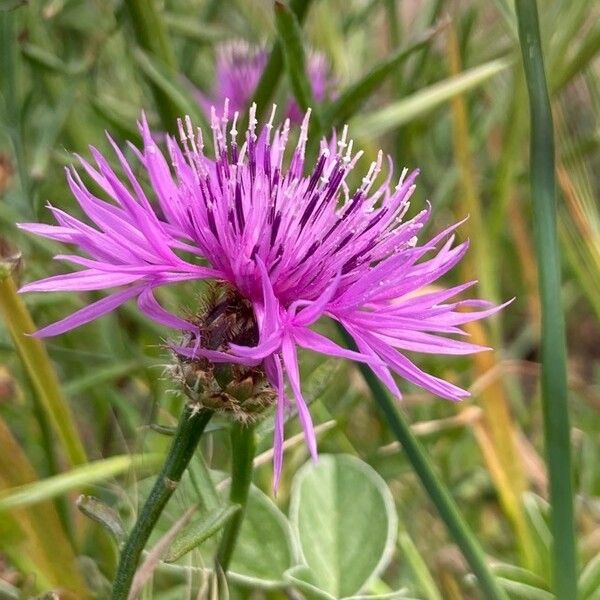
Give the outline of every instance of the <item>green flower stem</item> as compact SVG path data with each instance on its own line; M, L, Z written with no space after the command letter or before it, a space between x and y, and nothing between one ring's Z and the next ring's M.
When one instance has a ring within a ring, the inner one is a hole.
M174 51L164 24L164 20L159 13L154 0L125 0L125 13L128 17L139 46L157 58L165 68L175 75L177 71L177 63ZM175 130L177 118L182 116L179 108L168 95L157 84L149 83L163 127L171 132Z
M212 411L204 409L197 411L191 406L187 405L182 414L165 462L128 538L122 550L112 590L112 600L127 600L130 589L141 554L166 504L174 492L197 447L204 430L212 415Z
M240 510L233 516L224 529L216 557L217 571L219 567L223 572L227 572L239 533L244 516L253 472L253 461L255 453L255 434L253 425L236 423L232 424L231 433L232 467L232 476L230 492L230 503L242 506Z
M525 74L530 101L531 141L530 151L531 163L530 171L541 308L541 382L546 454L549 469L551 510L551 525L553 536L553 574L555 595L558 600L574 600L577 596L577 573L571 468L570 430L568 408L567 376L564 319L561 301L560 256L557 236L554 143L552 114L545 76L536 2L532 0L516 0L518 27Z
M399 413L392 399L369 367L360 362L358 366L386 422L401 445L414 470L451 534L478 580L480 588L487 600L507 600L507 596L497 582L486 563L484 554L477 540L461 516L457 506L444 485L437 476L422 446ZM341 333L348 346L355 349L355 345L350 335L340 326Z

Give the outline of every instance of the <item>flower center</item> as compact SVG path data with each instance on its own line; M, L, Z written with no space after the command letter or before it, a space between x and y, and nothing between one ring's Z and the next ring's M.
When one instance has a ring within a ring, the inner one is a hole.
M253 346L257 345L259 337L258 327L254 315L252 304L242 296L232 287L226 284L215 284L210 290L205 301L205 312L196 320L200 333L202 347L212 350L226 351L229 344L232 343L243 346Z

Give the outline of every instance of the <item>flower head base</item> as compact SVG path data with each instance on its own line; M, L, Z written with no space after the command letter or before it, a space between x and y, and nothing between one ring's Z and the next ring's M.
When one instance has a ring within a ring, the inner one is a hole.
M179 347L186 349L185 355L174 349L175 363L171 370L171 375L180 382L188 398L197 405L211 409L245 423L254 421L260 417L266 409L275 403L276 393L270 384L261 365L247 366L241 364L215 363L197 354L196 349L201 347L211 350L226 352L231 343L247 346L254 346L258 343L259 333L251 304L228 284L214 284L204 300L205 308L201 315L192 321L197 325L197 331L186 332Z
M279 128L274 126L275 110L260 133L252 106L243 144L238 142L237 113L230 119L226 102L221 119L212 111L212 133L215 159L205 156L203 133L193 128L189 118L180 123L181 145L167 137L168 161L156 145L144 120L139 124L145 147L133 150L149 178L153 194L149 199L118 146L111 141L124 176L120 178L96 149L91 149L96 166L80 158L81 166L111 200L98 199L86 187L74 169L66 170L70 188L93 226L50 206L59 225L23 224L23 229L75 246L81 253L57 256L84 269L25 285L23 291L79 291L121 288L106 297L39 331L37 335L56 335L97 318L132 298L137 298L140 310L155 321L187 333L186 341L172 349L190 365L213 365L238 365L263 372L276 395L274 454L276 482L281 469L285 411L294 403L311 453L316 456L316 443L311 419L301 388L297 352L299 347L332 356L365 362L396 397L402 396L392 373L439 396L457 401L469 394L457 386L420 370L406 353L467 354L485 349L447 336L464 334L459 326L495 313L499 308L479 300L454 300L475 282L434 290L429 287L458 263L468 248L465 242L454 245L454 225L422 243L417 239L430 214L429 207L406 219L417 173L405 171L392 187L392 171L375 187L383 162L382 154L371 164L357 189L351 191L345 181L362 154L354 150L346 128L329 143L323 141L314 166L304 169L309 114L303 120L295 147L286 161L290 127L288 118ZM172 282L212 279L232 290L219 317L188 320L166 311L154 298L154 289ZM356 342L357 351L349 351L311 327L323 316L341 323ZM223 314L231 317L238 328L234 334L222 332Z
M221 108L228 100L231 112L246 110L263 72L268 60L268 53L263 47L251 45L247 41L238 40L220 45L217 49L216 64L215 85L211 93L208 97L198 93L198 100L205 113L210 117L212 105ZM333 83L329 75L329 66L325 57L317 52L310 52L307 57L307 73L315 100L322 103L333 91ZM304 114L292 98L286 108L287 115L293 123L301 124Z

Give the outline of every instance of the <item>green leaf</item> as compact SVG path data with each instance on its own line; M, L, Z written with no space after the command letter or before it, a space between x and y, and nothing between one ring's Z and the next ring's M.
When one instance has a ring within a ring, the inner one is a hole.
M167 554L164 558L165 562L173 562L192 550L219 531L240 508L240 505L223 506L204 514L198 519L186 526L177 536L171 545Z
M583 600L590 598L600 590L600 553L599 553L587 563L582 572L579 579L578 587L580 598Z
M407 590L403 588L395 592L393 592L382 594L362 594L344 598L343 600L422 600L421 598L417 598L408 594Z
M115 540L119 543L125 539L125 531L119 515L114 509L107 505L99 499L92 496L82 495L77 500L77 508L85 515L103 526L105 530L109 532Z
M360 107L378 88L385 80L391 74L415 52L427 46L440 30L440 26L428 31L417 41L406 48L401 49L377 65L368 73L358 81L345 89L325 111L324 120L325 130L341 125L358 111Z
M90 98L90 103L95 112L109 125L112 133L130 141L137 145L141 145L141 136L134 124L139 117L139 107L122 101L108 95L104 94Z
M62 75L68 75L72 74L71 69L56 55L44 48L30 43L26 43L21 46L21 51L24 57L36 66L40 67L52 73L58 73Z
M322 455L317 465L307 464L297 474L293 483L290 510L290 517L298 535L304 560L311 573L311 579L301 578L337 598L354 595L364 590L368 585L388 564L394 548L397 529L397 517L392 496L384 481L370 466L356 458L348 455ZM305 571L291 576L307 575Z
M200 22L196 20L192 20L187 16L172 13L168 13L163 16L167 26L171 33L188 39L193 41L197 44L210 44L225 40L230 34L224 29L220 27Z
M149 81L166 97L173 108L174 115L189 115L194 122L206 126L206 122L201 110L190 94L185 93L181 85L175 81L173 73L156 59L139 48L133 50L133 56L136 63ZM175 123L172 123L171 128L175 127Z
M38 481L1 491L0 496L0 511L26 506L102 481L111 478L132 468L154 468L160 464L165 457L161 454L145 454L143 455L124 455L96 461L74 468L67 472Z
M501 585L509 594L512 599L517 600L556 600L555 595L543 589L527 584L500 577L497 580Z
M13 10L19 7L27 4L28 0L0 0L0 12Z
M52 154L56 147L59 137L64 131L73 108L77 100L77 84L67 84L61 91L60 96L56 100L51 111L44 119L44 124L32 156L31 165L31 176L36 179L41 179L45 177L51 164Z
M253 93L251 103L254 102L257 106L257 118L260 120L276 90L283 68L283 54L280 41L277 41L273 46L271 53L263 71L260 79ZM302 24L305 18L312 0L292 0L291 5L291 10L296 16L298 23Z
M300 565L289 570L286 574L286 578L297 590L301 591L303 596L308 600L337 600L334 596L320 589L315 583L314 575L308 567L304 565ZM406 590L402 589L395 592L380 594L362 594L344 598L343 600L412 600L406 594Z
M286 580L290 582L307 600L335 600L335 597L319 588L316 584L315 577L312 571L305 565L300 565L291 569L285 574Z
M230 568L232 579L261 588L281 587L285 585L284 574L288 569L297 563L297 555L290 523L268 496L256 487L252 486L236 547L232 559Z
M306 64L302 33L298 20L292 10L280 1L276 0L275 5L275 18L279 39L282 46L286 69L294 96L303 112L310 108L313 112L313 122L319 132L321 129L319 111L312 92L312 87L306 72Z
M540 558L542 563L541 570L538 574L543 575L550 572L550 550L552 542L552 535L548 526L546 515L549 509L547 502L532 492L526 492L523 496L523 505L534 536L534 542L537 548L536 553Z
M427 113L457 95L475 88L507 68L511 65L511 61L506 59L497 59L465 71L461 74L436 83L386 107L372 113L362 114L351 121L350 126L354 135L374 138Z
M518 566L502 563L493 565L493 572L496 577L516 582L525 584L545 590L548 590L548 584L543 578L527 569Z
M252 484L238 540L231 561L228 576L233 581L260 589L282 588L286 585L284 573L298 563L297 548L289 521L268 496ZM179 512L173 505L168 505L153 535L156 542L177 519ZM199 548L202 557L201 564L210 569L220 536L216 535L205 540ZM224 485L225 473L211 471L212 478L222 483L217 486L221 501L221 507L228 503L229 483ZM179 490L185 503L192 503L198 496L187 476L181 481ZM186 563L177 561L164 566L173 572L195 570ZM208 511L213 512L217 507L213 506ZM140 487L145 488L147 481Z

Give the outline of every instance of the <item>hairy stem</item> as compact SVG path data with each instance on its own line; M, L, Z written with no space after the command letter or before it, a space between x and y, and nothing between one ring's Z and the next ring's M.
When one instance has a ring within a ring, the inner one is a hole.
M143 550L163 510L176 488L196 449L204 430L212 415L212 411L204 409L197 412L192 406L187 405L182 414L165 462L155 483L122 550L111 596L112 600L127 600L138 563Z

